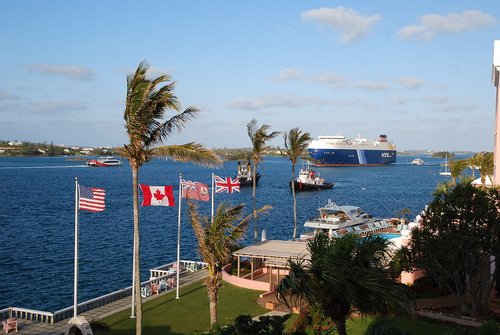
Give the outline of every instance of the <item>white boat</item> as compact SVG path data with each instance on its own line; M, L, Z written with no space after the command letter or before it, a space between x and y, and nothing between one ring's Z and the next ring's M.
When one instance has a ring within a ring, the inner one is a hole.
M96 167L108 167L121 166L123 163L119 160L114 157L110 156L105 156L107 157L100 157L97 159L91 160L87 162L88 167L89 166Z
M451 172L449 170L449 166L447 156L446 154L444 163L442 165L442 169L439 173L440 175L445 176L451 176Z
M411 164L414 165L423 165L425 164L423 160L424 159L418 158L414 158L416 159L412 160Z
M360 207L354 206L337 206L330 198L325 206L318 208L321 216L310 219L305 222L304 227L313 228L313 232L308 232L301 234L301 239L309 239L320 233L328 234L329 237L337 238L349 233L354 234L367 234L387 230L392 227L391 223L384 219L379 218L375 218L368 214L362 211Z
M307 191L311 191L325 189L329 189L333 188L334 184L326 182L317 172L309 168L309 162L306 168L301 168L299 172L299 176L294 181L294 188L296 192ZM289 182L290 188L292 187L292 182Z

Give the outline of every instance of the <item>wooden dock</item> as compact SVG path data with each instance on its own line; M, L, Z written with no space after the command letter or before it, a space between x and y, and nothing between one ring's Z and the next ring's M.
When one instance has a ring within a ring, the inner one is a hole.
M14 333L12 334L27 335L63 335L69 319L65 319L54 323L39 322L22 319L18 319L18 333ZM131 309L131 295L100 307L98 307L80 314L86 318L88 322L95 321L124 310ZM207 274L207 270L206 269L193 272L186 272L181 274L180 278L179 287L183 287L197 281L204 279ZM175 288L169 290L143 299L143 303L156 298L170 292L175 291Z

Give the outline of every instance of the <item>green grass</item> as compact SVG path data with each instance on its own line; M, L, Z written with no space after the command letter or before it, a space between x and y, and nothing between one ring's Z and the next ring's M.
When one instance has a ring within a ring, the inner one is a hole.
M209 308L209 303L206 290L201 281L190 285L180 290L180 299L175 299L175 292L171 292L143 304L143 335L170 334L198 334L210 329ZM233 321L236 316L243 314L255 316L266 313L268 311L256 303L260 292L236 287L225 283L219 292L218 317L219 323L223 325ZM103 319L99 323L109 327L111 331L96 330L94 334L126 335L135 333L135 319L130 319L130 309L128 309Z
M205 287L201 281L190 285L180 290L180 299L175 299L175 292L170 292L143 304L143 335L161 335L199 334L210 329L209 316L209 303ZM258 316L268 311L260 306L256 302L260 292L236 287L225 282L219 293L218 316L219 324L224 325L228 323L232 323L237 315L247 315ZM135 319L130 319L130 308L101 320L95 326L109 327L109 332L93 326L94 335L135 335ZM399 328L405 331L407 335L439 335L445 333L450 327L438 324L429 323L425 321L399 318L390 318L389 320ZM349 319L347 323L347 328L349 335L363 335L374 317ZM286 323L287 329L289 329L298 316L293 315Z

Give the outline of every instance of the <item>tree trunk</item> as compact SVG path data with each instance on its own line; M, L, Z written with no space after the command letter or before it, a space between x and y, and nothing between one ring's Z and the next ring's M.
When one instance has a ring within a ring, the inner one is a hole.
M258 230L257 223L256 204L256 183L257 165L258 165L256 161L254 161L254 168L252 172L253 191L252 195L253 199L253 210L254 230L254 241L258 241Z
M295 164L292 164L292 179L291 183L293 200L293 210L294 220L293 237L294 242L296 238L297 228L297 212L296 203L295 184Z
M346 325L346 321L345 319L343 319L338 320L334 320L335 326L336 324L337 331L339 335L347 335Z
M211 326L214 326L217 322L217 299L218 301L217 293L212 291L213 290L209 290L208 294L209 298L210 314L210 320Z
M142 335L142 304L141 289L140 266L140 242L139 219L138 189L138 166L134 164L132 167L133 189L133 214L134 220L133 224L134 244L133 254L135 266L133 270L133 274L135 287L133 287L133 294L135 295L136 321L136 335Z

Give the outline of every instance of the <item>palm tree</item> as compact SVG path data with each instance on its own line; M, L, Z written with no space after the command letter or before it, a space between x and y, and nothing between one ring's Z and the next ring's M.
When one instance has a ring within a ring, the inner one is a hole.
M290 271L286 278L282 280L276 291L278 299L288 306L300 306L305 302L312 308L320 308L335 324L339 335L346 335L346 320L354 308L366 315L384 315L394 311L409 313L411 306L411 300L407 288L390 279L386 267L389 253L388 246L390 242L378 235L373 235L366 237L360 237L353 235L347 235L338 239L330 239L325 235L321 234L307 244L310 255L310 260L289 261Z
M475 180L475 170L479 168L480 168L483 156L483 153L478 153L471 157L467 160L468 166L472 171L472 176Z
M197 210L197 205L188 201L190 220L196 237L198 241L199 252L204 262L207 262L208 275L205 280L208 295L210 303L210 321L212 326L217 323L217 311L218 291L221 285L222 277L222 267L230 262L231 258L231 253L239 240L243 237L248 227L252 214L242 219L241 218L244 205L242 204L233 207L224 202L220 204L213 219L206 217L200 217ZM273 207L266 205L257 211L258 214L266 212Z
M254 167L252 172L253 186L253 190L252 194L254 215L256 212L256 178L258 165L261 160L264 153L271 146L266 145L268 141L277 136L280 132L275 131L269 134L270 126L264 123L261 127L257 128L257 119L252 119L247 125L247 131L252 143L252 150L251 154ZM257 219L255 214L254 216L254 239L257 240L258 234Z
M165 140L175 131L181 131L186 124L196 116L198 109L190 107L166 121L162 121L167 110L179 112L180 108L177 98L173 93L174 81L161 86L170 80L169 75L162 75L153 79L145 78L148 67L144 61L139 64L134 74L130 74L127 78L127 87L126 104L124 114L125 126L129 139L129 144L124 146L121 152L124 157L128 158L132 171L134 234L134 259L133 280L134 284L133 291L136 309L136 334L142 334L142 301L140 293L140 245L139 222L138 185L138 173L140 167L155 155L155 150L160 150L175 157L182 157L186 159L191 159L199 163L208 165L220 163L220 159L214 154L200 145L195 143L173 146L170 151L166 148L156 149L153 146Z
M296 238L297 226L297 215L296 202L295 185L294 181L295 177L295 167L297 163L298 158L302 155L307 146L312 139L309 132L301 133L303 132L298 128L294 128L287 132L284 133L284 143L286 150L283 154L291 161L292 165L292 176L291 183L293 199L294 221L293 236L293 240L297 239Z
M460 177L464 170L467 166L467 161L465 160L450 160L449 163L449 168L451 175L452 180L452 184L455 185L458 178Z
M485 187L486 185L486 177L489 177L490 181L493 180L494 166L494 156L492 152L483 152L479 154L477 154L481 156L479 165L480 169L480 175L482 186Z

